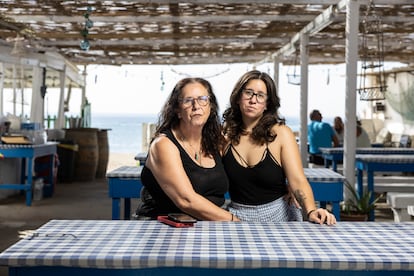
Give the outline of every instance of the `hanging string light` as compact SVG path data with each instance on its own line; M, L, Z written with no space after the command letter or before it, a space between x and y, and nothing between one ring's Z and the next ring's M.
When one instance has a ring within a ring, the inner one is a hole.
M360 95L360 100L372 101L375 100L382 100L386 98L384 94L387 88L386 83L384 69L384 47L382 25L380 17L375 10L375 6L372 0L371 0L366 12L365 18L362 22L361 68L360 83L358 91ZM366 84L369 76L376 77L370 84Z
M230 71L230 68L228 67L220 72L214 73L210 75L200 75L200 77L207 79L219 76ZM192 76L192 74L178 71L172 67L170 67L170 69L172 72L181 76L190 77Z
M164 91L165 82L164 79L163 71L161 71L161 77L160 75L161 85L161 89L160 87L161 91Z
M83 38L80 43L80 48L85 51L88 51L90 47L90 43L88 37L89 33L89 29L93 27L93 22L94 21L90 20L89 16L92 11L92 9L91 7L87 7L87 10L85 14L84 15L85 21L83 29L80 32Z

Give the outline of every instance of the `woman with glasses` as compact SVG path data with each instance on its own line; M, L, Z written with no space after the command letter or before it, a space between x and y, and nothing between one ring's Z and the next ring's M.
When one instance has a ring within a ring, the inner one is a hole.
M229 145L224 149L223 162L230 183L229 190L231 200L229 211L243 221L277 222L295 220L299 221L303 219L301 208L308 220L317 223L326 223L330 225L337 223L335 217L325 209L316 207L312 190L305 176L300 157L299 151L294 134L278 113L280 102L274 81L268 74L255 70L246 73L241 77L234 87L230 97L230 105L223 114L224 123L223 130ZM289 194L294 194L295 204L289 200Z
M221 160L220 153L224 144L218 112L218 104L209 82L201 78L186 78L179 81L173 89L160 114L154 137L150 145L148 155L141 174L141 180L144 187L141 193L142 204L138 208L136 214L138 219L154 219L158 216L179 212L188 214L200 220L237 221L236 217L221 207L225 202L224 196L228 189L228 181Z

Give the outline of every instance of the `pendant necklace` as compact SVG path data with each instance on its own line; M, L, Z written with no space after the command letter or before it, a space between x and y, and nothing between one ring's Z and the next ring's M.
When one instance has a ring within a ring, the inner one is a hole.
M200 149L199 151L195 150L195 149L192 144L187 141L181 131L180 129L180 139L183 143L184 142L189 145L194 152L194 159L201 164L201 156L202 150Z
M192 144L188 142L187 142L190 146L194 152L194 158L197 162L201 163L201 153L202 153L201 149L198 151L196 151Z

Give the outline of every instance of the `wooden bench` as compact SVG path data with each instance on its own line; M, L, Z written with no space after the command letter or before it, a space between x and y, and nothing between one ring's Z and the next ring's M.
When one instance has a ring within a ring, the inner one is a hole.
M380 176L376 175L375 178L374 191L378 193L398 192L407 193L414 193L414 177L410 176L399 176L395 175L387 176ZM365 183L367 183L366 177L364 177L364 188L366 189L366 185Z
M398 193L390 192L392 193L387 193L387 203L390 205L394 215L394 222L410 221L411 220L411 216L408 212L408 206L414 205L414 193Z
M376 183L374 189L375 192L380 193L400 192L401 193L414 193L414 183Z

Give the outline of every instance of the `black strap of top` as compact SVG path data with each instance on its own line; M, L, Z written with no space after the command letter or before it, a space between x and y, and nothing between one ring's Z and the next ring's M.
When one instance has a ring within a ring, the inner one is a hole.
M249 168L251 168L255 166L257 164L253 165L250 165L243 157L235 148L232 144L230 145L231 147L237 155L244 165L245 165ZM264 160L265 157L268 150L268 146L266 143L266 149L265 149L261 158L260 161Z

